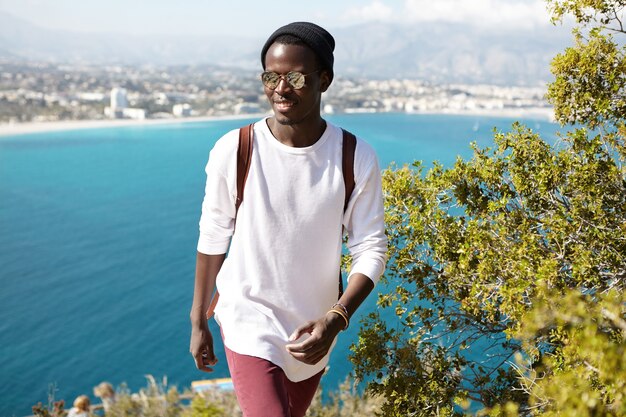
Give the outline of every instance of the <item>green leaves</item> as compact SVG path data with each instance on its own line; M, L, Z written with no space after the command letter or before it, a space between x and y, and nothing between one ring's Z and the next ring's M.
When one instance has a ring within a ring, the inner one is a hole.
M584 124L593 129L601 127L606 123L614 123L619 120L623 120L626 113L626 56L624 47L616 44L611 35L602 34L602 32L597 28L590 31L586 40L579 31L575 31L575 46L566 49L564 53L556 56L552 62L552 71L556 78L554 83L549 86L547 97L554 106L556 119L563 124Z
M383 177L386 202L387 233L390 239L390 261L386 281L394 290L380 295L378 312L365 321L352 358L358 378L373 380L369 388L388 399L384 409L391 413L403 407L414 410L416 416L436 415L433 410L460 414L459 403L500 413L512 413L512 409L548 410L538 399L546 396L534 391L536 384L523 385L531 373L541 369L545 376L555 372L544 367L547 357L559 358L558 371L566 372L576 351L564 350L568 327L552 320L542 327L527 324L540 317L544 302L551 305L573 290L588 295L591 304L597 295L617 289L623 292L626 260L626 190L623 172L601 137L581 128L563 137L559 143L552 146L521 124L514 124L511 132L495 134L493 149L475 149L471 160L459 160L448 170L436 165L425 174L420 164L385 170ZM526 363L527 373L512 365L515 353L525 349L532 362ZM597 393L593 397L608 400L609 396Z
M547 0L548 8L552 15L552 22L561 22L566 15L571 15L575 18L577 23L585 25L594 22L604 25L617 24L621 29L620 15L621 10L626 6L626 1L622 0Z
M473 143L474 156L446 168L436 163L427 171L419 162L410 167L390 167L383 175L390 260L384 282L393 290L379 296L378 311L365 319L352 359L358 377L369 381L369 389L385 398L381 415L454 416L469 411L492 416L626 416L626 295L626 97L626 50L607 33L626 34L621 22L626 0L547 0L554 22L571 13L581 27L574 30L575 44L553 59L552 70L556 78L547 91L558 121L576 127L554 144L545 143L537 134L517 123L510 132L495 132L493 148L480 149Z
M545 289L535 302L534 309L525 319L518 334L529 352L546 351L538 343L537 334L551 333L550 344L559 347L540 356L535 354L534 372L521 375L522 384L533 394L530 398L531 404L541 405L545 415L588 416L617 416L626 414L626 345L624 338L626 327L626 294L622 291L611 290L602 294L586 295L575 289L560 293ZM538 378L537 374L543 374L544 378Z

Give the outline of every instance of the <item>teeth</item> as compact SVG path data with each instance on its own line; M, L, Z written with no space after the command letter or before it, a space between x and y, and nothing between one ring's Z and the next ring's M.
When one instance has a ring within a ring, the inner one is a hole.
M290 108L295 103L291 102L285 101L282 101L278 102L274 102L277 108L283 109Z

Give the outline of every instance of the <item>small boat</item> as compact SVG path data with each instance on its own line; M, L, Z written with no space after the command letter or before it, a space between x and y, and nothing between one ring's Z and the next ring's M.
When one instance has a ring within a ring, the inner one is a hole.
M200 392L212 389L219 389L227 391L231 391L234 389L232 379L230 378L218 378L216 379L204 380L192 381L191 387L194 392Z

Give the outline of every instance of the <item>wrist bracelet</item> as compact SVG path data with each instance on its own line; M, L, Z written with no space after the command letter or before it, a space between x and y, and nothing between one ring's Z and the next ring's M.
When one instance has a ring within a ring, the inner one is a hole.
M345 313L339 309L337 308L333 308L326 313L334 313L338 315L344 319L345 325L343 329L341 330L345 330L348 328L349 324L349 319Z
M333 309L337 307L341 308L343 312L344 312L347 317L349 317L348 311L346 307L346 306L341 303L337 302L330 308Z

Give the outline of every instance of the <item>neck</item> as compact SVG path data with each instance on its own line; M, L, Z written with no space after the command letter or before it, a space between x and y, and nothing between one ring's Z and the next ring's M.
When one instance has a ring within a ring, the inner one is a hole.
M287 146L296 147L306 147L311 146L317 142L321 137L326 129L326 121L321 118L321 117L313 122L308 123L286 124L282 124L277 121L275 117L271 117L267 120L267 124L272 134L278 141Z

